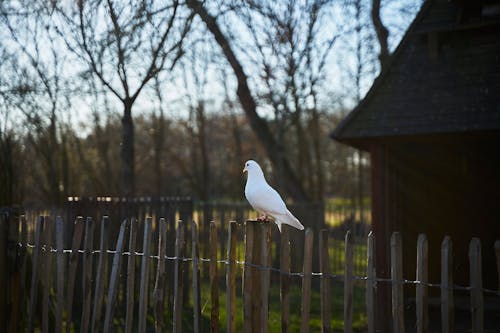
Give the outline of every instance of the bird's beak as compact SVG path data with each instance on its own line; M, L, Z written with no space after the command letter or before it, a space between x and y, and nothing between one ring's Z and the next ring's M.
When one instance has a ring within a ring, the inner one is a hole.
M242 172L244 173L247 172L247 168L245 166Z

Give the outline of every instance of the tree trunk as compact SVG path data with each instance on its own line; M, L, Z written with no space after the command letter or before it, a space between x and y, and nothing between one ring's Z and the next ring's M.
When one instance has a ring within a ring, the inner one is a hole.
M383 71L387 63L390 55L388 47L388 34L389 34L387 29L384 25L381 19L380 14L380 6L381 0L372 0L372 9L371 13L373 25L379 42L380 50L379 57L381 68Z
M201 200L208 201L210 192L210 172L206 138L206 120L203 101L199 101L198 105L196 109L196 117L198 132L198 140L200 152L201 162L200 187L201 185Z
M163 152L163 146L165 139L165 121L164 114L162 110L160 110L159 118L155 116L157 115L153 115L153 120L155 129L153 134L154 154L154 162L155 184L156 189L155 191L157 196L161 196L163 191L163 172L162 168Z
M188 0L187 5L202 19L220 47L226 58L233 70L238 82L237 95L241 105L248 119L252 129L265 149L268 157L276 168L282 164L283 175L286 180L286 190L295 201L308 201L308 197L299 179L291 167L289 160L284 157L280 159L279 149L279 145L276 141L266 121L259 116L256 110L256 104L248 86L247 77L242 66L235 55L229 42L220 29L214 17L208 13L201 2L196 0Z
M134 126L131 112L132 104L132 100L124 100L124 113L122 119L122 132L121 155L121 194L128 197L135 195L135 165L134 161L135 157L134 142Z
M316 186L315 197L316 200L322 200L324 192L324 172L322 162L321 140L320 137L321 134L320 129L320 122L316 101L312 110L312 117L311 132L313 144L315 163L316 174L315 181Z

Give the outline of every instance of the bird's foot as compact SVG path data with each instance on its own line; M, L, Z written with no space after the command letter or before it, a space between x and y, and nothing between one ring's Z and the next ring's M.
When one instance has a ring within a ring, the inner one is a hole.
M258 217L257 220L257 221L261 222L266 221L268 221L268 219L266 215L262 215Z

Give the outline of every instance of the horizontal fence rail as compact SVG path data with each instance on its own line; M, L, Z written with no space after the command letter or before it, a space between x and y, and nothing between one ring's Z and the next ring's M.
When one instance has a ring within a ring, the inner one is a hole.
M470 285L465 286L454 283L450 275L452 253L451 238L445 237L441 249L441 282L428 282L427 259L430 251L425 234L418 237L416 279L405 279L402 275L402 242L398 233L393 234L391 240L391 278L383 278L376 275L375 237L371 232L365 240L364 272L355 271L356 244L352 232L345 233L342 272L332 267L334 255L328 230L323 230L316 236L311 228L304 233L285 227L275 244L270 223L247 221L244 226L229 221L225 248L221 250L217 230L220 225L210 222L208 239L203 239L197 224L179 221L173 224L163 218L123 219L117 236L109 237L108 216L95 221L91 218L77 217L71 224L59 217L39 216L34 224L34 239L28 242L27 232L28 220L23 216L17 221L9 222L15 243L9 249L17 259L19 273L12 278L12 299L17 299L9 317L9 329L31 332L40 329L45 332L94 331L112 332L118 330L129 332L164 331L185 332L220 331L270 332L270 310L279 308L279 326L282 332L298 330L302 332L312 331L312 317L319 318L322 332L332 331L332 310L333 285L339 285L342 289L344 332L353 332L356 288L364 289L364 331L376 332L376 310L377 284L387 284L392 292L392 331L405 332L405 286L414 286L416 331L429 332L429 295L431 289L440 290L441 326L443 332L454 332L454 294L464 292L470 294L471 332L485 332L484 313L486 301L500 302L500 291L484 288L482 284L480 239L472 238L469 248ZM302 257L295 270L291 268L291 252L296 251L292 234L302 236ZM316 291L319 295L320 313L313 314L312 299ZM69 242L64 242L64 230L69 224L73 233ZM209 253L205 256L200 253L203 242L208 242ZM500 273L500 241L495 247ZM278 265L274 266L273 248L278 248ZM319 270L313 270L313 257L319 257ZM301 319L292 330L292 315ZM279 298L273 297L275 285L279 285ZM291 307L292 298L297 307ZM320 244L315 250L314 241ZM236 293L239 287L243 294Z

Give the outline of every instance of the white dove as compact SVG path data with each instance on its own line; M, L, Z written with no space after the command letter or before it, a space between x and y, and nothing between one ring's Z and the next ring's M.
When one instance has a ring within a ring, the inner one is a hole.
M243 171L248 173L245 189L245 195L248 201L254 209L263 214L264 214L264 218L268 216L273 218L281 233L281 224L287 224L300 230L304 230L304 227L296 217L287 209L286 205L276 190L269 185L266 180L263 172L258 163L252 160L248 160L245 164Z

